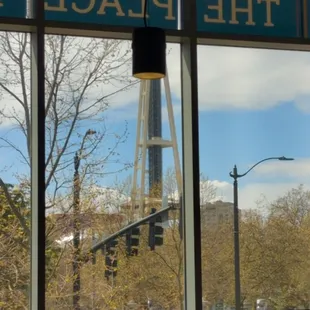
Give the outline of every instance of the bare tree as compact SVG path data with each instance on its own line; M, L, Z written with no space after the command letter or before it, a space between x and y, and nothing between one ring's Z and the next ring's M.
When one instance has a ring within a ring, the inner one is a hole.
M217 190L215 185L210 181L208 177L207 177L202 173L200 173L200 205L202 206L211 201L216 197L216 192Z
M81 147L81 139L89 129L96 131L95 135L84 144L80 154L83 158L83 164L80 169L81 183L95 184L95 180L107 174L116 172L129 167L130 163L124 162L117 152L117 147L127 139L127 124L118 132L109 129L105 124L105 116L111 101L117 93L129 91L137 82L133 81L128 70L130 63L130 53L129 44L123 41L76 37L47 35L46 40L45 87L46 159L46 182L47 208L54 208L60 205L66 206L65 211L70 210L69 198L72 194L73 166L74 155ZM30 187L31 129L31 97L30 78L31 67L30 44L30 34L3 32L0 35L0 73L0 125L3 129L0 138L0 148L7 151L14 152L14 166L21 166L23 174L19 173L15 176L16 182L22 182L25 187ZM5 181L0 174L0 186L7 203L19 226L26 233L25 243L28 244L30 236L29 225L5 185ZM47 236L51 234L57 223L50 222L48 226ZM109 170L111 162L114 170Z
M310 191L305 190L303 185L299 185L297 188L293 188L285 195L281 197L274 202L270 204L269 209L271 215L278 216L282 218L286 218L292 225L302 226L309 218L310 212Z
M1 264L0 279L0 308L7 309L12 307L12 309L27 309L27 300L26 296L29 283L29 279L28 275L29 265L28 255L29 246L27 234L21 227L19 221L10 208L4 192L0 187L0 253L1 251L0 260ZM27 224L30 213L25 207L23 192L17 188L14 188L10 185L6 184L6 192L10 194L10 196L19 215L23 216L24 221Z
M129 49L124 42L113 40L94 39L63 36L46 36L46 96L45 100L46 112L46 188L53 187L54 195L68 183L69 166L72 162L74 153L79 146L79 137L87 130L86 126L90 123L94 126L101 129L92 145L89 145L89 152L99 148L101 142L112 134L114 134L115 147L106 151L96 162L89 164L87 169L94 171L91 167L103 165L113 156L113 161L117 160L115 150L118 144L123 142L126 137L127 128L122 134L109 133L104 126L105 112L109 105L110 98L119 92L128 90L134 83L128 75L128 65L130 65ZM7 147L14 148L23 162L29 165L29 159L31 154L30 135L31 118L30 87L30 34L0 33L0 49L2 56L0 62L3 72L0 80L1 96L10 102L2 109L0 114L2 122L10 122L11 128L17 129L24 135L24 142L16 144L9 136L1 137L1 147ZM112 86L117 84L113 92L106 93L108 87L102 86Z
M179 199L178 194L179 196L175 171L172 167L168 167L164 174L163 189L163 194L164 196L168 196L171 200L176 201L180 200Z

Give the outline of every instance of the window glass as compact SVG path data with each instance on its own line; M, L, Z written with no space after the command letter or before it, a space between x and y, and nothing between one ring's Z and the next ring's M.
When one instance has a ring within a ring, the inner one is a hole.
M309 264L309 189L309 146L305 138L310 128L309 99L310 89L308 84L310 59L307 53L298 52L205 46L199 48L198 62L199 68L200 163L201 171L201 205L203 292L204 306L219 309L234 308L239 299L242 309L262 308L267 309L306 308L309 306L308 286ZM234 192L234 178L238 183ZM234 205L234 200L238 195L239 201ZM238 279L240 279L240 294L238 290ZM238 221L233 221L238 211ZM256 168L251 168L260 161Z
M166 82L160 81L139 83L131 76L131 42L114 40L63 36L46 36L46 197L47 287L46 298L47 308L61 308L72 309L78 305L83 309L138 309L149 306L165 309L179 307L183 300L183 265L182 242L179 235L178 189L181 185L176 176L176 170L180 179L180 159L181 132L179 64L179 45L167 45L167 58L169 77ZM159 212L162 208L167 210L148 221L142 220L153 212ZM141 223L130 229L125 228L137 222ZM171 135L171 127L176 130L176 136ZM174 112L169 118L170 108Z
M30 95L30 34L24 33L0 32L0 121L0 147L1 151L0 160L0 248L1 255L0 262L0 309L27 309L29 305L30 279L30 242L31 234L30 169L30 161L31 153L30 142L31 138L30 133L31 106Z

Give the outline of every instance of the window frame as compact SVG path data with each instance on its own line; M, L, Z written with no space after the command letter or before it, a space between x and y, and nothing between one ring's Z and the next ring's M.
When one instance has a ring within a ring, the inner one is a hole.
M197 45L208 45L246 47L288 50L310 51L309 40L301 38L293 39L247 36L238 34L228 35L197 32L196 0L188 0L183 2L181 10L182 26L180 30L166 30L167 43L179 43L181 47L182 121L183 173L183 196L185 269L185 310L202 309L201 243L201 235L200 226L194 223L200 223L199 157L198 90ZM31 32L31 75L32 133L31 183L32 199L32 231L31 254L31 310L45 309L45 184L45 119L44 103L45 99L44 80L44 38L46 34L57 34L130 40L133 28L128 27L47 21L44 18L44 1L36 0L30 0L33 9L30 13L30 18L24 19L0 17L0 31L25 32Z

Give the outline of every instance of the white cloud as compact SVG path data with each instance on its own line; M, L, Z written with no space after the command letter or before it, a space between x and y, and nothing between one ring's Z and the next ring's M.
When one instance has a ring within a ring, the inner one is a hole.
M200 46L198 49L198 78L199 101L201 110L205 110L214 109L218 110L227 109L255 109L260 110L269 108L290 101L295 101L297 107L305 111L310 112L310 105L308 101L310 97L310 86L308 82L310 77L310 53L298 52L255 49L226 47L206 46ZM179 48L173 48L168 58L168 65L171 87L176 94L180 94L180 65Z
M102 98L108 97L106 101L112 109L125 108L138 102L139 90L138 85L132 86L131 82L135 82L131 74L131 59L130 42L124 42L118 43L116 41L96 39L93 42L91 39L78 37L74 38L67 37L65 44L63 58L61 62L60 67L65 76L60 80L58 76L58 109L62 114L72 104L72 100L76 100L83 91L85 91L80 109L84 111L83 116L97 111L98 103L95 109L92 105ZM24 119L24 113L22 105L24 101L19 71L17 64L13 63L9 56L3 53L0 65L0 82L4 84L9 91L0 88L0 112L4 112L4 116L0 118L0 127L6 127L17 123L15 118L22 120ZM46 64L47 80L52 83L54 80L55 63L58 58L52 53L52 49L60 50L59 46L60 42L59 38L56 40L47 40L46 45ZM24 67L27 69L26 74L26 91L28 95L28 102L30 102L30 74L29 61L28 57L24 56ZM13 41L14 51L19 51L18 34L10 34L9 38ZM96 78L88 73L96 69L97 74ZM47 81L46 86L46 92L48 95L50 85ZM84 88L87 82L89 85L86 90ZM104 57L104 61L100 62L102 57ZM97 68L99 62L102 65ZM70 110L66 112L70 116ZM94 52L90 55L90 51ZM10 66L10 70L6 68ZM86 80L90 77L90 81Z
M139 99L140 82L135 86L130 88L130 90L126 92L122 92L115 95L110 98L110 111L107 112L111 115L117 113L117 119L132 119L137 118ZM175 100L172 100L173 106L173 111L175 116L180 115L181 113L181 109L180 102L181 98L180 59L180 49L179 45L175 44L168 44L167 53L167 62L169 81L170 86L171 94ZM166 97L164 84L162 81L161 86L161 91L164 98L162 101L162 120L167 121L168 119Z
M252 183L248 184L240 189L239 194L239 207L242 209L251 209L259 207L263 207L264 205L274 201L278 198L284 195L293 188L297 188L300 183L296 181L297 182L281 183ZM310 183L305 184L305 189L310 190ZM263 204L259 204L260 201Z
M239 179L238 187L239 209L251 209L260 208L269 203L284 195L293 188L297 188L301 184L303 184L305 190L310 190L310 158L299 158L294 161L283 162L281 161L270 161L258 166L247 176ZM201 190L200 194L203 201L206 199L209 200L209 196L208 189L214 187L216 190L216 196L209 201L213 202L219 200L230 202L233 202L233 180L229 181L213 180L202 181L200 186ZM252 167L252 163L248 165ZM203 193L205 189L207 192ZM208 184L204 184L206 181Z
M84 189L81 193L81 200L84 201L83 207L87 208L81 211L90 211L99 213L104 214L114 214L120 212L120 206L124 203L130 201L130 197L129 197L118 188L106 187L92 186ZM73 211L72 206L72 201L66 197L59 197L54 208L47 209L47 212L51 214L64 213L70 213ZM51 204L53 201L51 199Z
M262 165L261 165L254 169L254 176L265 178L274 178L297 179L303 182L310 182L310 158L297 158L293 161L272 161L266 162Z
M308 101L310 97L310 86L308 82L310 78L310 54L303 52L283 51L228 47L200 46L198 50L199 94L200 110L206 110L215 109L219 110L226 109L266 109L290 101L295 101L297 107L305 112L310 112L310 105ZM136 112L139 99L139 84L127 90L119 93L109 98L111 112L119 113L118 119L121 115L127 118L136 118L136 113L128 113L129 109ZM180 48L178 44L168 44L167 61L169 79L173 98L177 98L178 104L181 96L180 61ZM116 81L106 83L90 94L89 98L102 94L111 94L125 85ZM17 114L22 109L18 104L9 102L8 108L15 108ZM0 102L2 107L7 101L7 95ZM131 77L131 65L128 64L128 76ZM176 106L175 115L180 114L180 108ZM129 43L125 41L123 49L128 49ZM10 120L6 120L6 126Z
M310 65L310 57L307 53L269 50L265 50L225 47L200 47L198 55L199 75L199 96L201 109L225 109L229 108L256 109L260 110L269 108L287 101L296 101L297 106L300 100L306 101L310 94L310 87L308 82L310 75L308 68Z
M239 209L254 209L263 207L267 203L269 203L284 195L293 188L297 188L301 182L296 181L281 183L283 182L273 183L266 182L262 183L256 182L251 182L244 184L244 180L239 182L238 197ZM220 200L224 201L233 202L233 187L232 183L216 181L218 180L215 180L211 182L217 187L217 197L212 201ZM310 182L304 184L304 189L310 190Z
M232 184L228 182L216 180L210 180L210 183L215 187L216 191L216 197L210 201L215 201L219 200L232 202L231 201L233 200L232 195L233 187L232 189Z
M266 202L271 202L284 195L293 188L297 188L301 184L303 184L306 190L310 190L310 158L301 158L294 161L285 162L279 161L271 161L257 167L247 177L239 179L239 208L244 209L257 208L258 204L262 199ZM222 200L227 201L233 201L233 187L232 183L215 180L211 180L212 184L217 188L217 197Z
M304 112L310 113L310 105L308 101L310 98L310 86L308 82L310 78L310 57L309 53L301 52L225 47L207 46L200 46L198 49L199 98L200 110L246 109L251 110L261 110L270 108L288 102L295 102L296 106ZM173 97L177 98L178 104L181 97L180 60L180 49L178 44L168 44L168 50L167 61L169 80ZM174 109L177 116L181 110L178 106ZM135 93L136 98L135 105L138 101L138 93L136 88Z

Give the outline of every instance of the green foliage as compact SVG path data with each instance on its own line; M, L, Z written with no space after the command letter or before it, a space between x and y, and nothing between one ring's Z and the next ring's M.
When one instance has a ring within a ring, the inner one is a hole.
M3 189L1 187L0 192L0 250L2 254L2 258L0 262L0 300L6 305L4 309L20 309L20 307L27 304L29 285L29 269L30 265L29 256L29 236L24 230L15 214L13 212L7 200ZM28 227L30 223L30 210L29 205L22 191L14 188L10 185L7 185L6 189L10 195L16 209L26 222Z
M270 304L276 309L283 309L288 306L293 307L301 306L305 308L309 306L310 296L309 291L310 265L309 261L310 253L310 193L301 186L296 189L290 190L287 194L273 202L263 211L269 211L267 217L257 211L242 211L242 217L240 223L240 255L242 299L252 304L259 298L268 299ZM234 258L233 227L228 224L205 231L202 239L204 295L208 301L213 302L221 298L228 304L234 304Z
M0 188L0 251L2 255L0 262L0 291L1 309L20 309L28 306L29 301L30 269L30 237L28 231L25 231L25 227L29 229L31 228L31 210L30 206L29 193L22 188L16 188L9 184L7 184L5 189ZM46 275L48 279L53 276L55 262L57 261L61 250L47 240L46 251ZM10 195L11 201L9 202L5 194L4 189ZM23 226L19 218L23 219L25 226ZM14 212L13 211L11 203L13 204Z
M288 306L299 306L308 307L310 296L310 242L310 193L301 186L288 192L268 206L268 215L255 211L243 211L240 223L240 245L242 296L243 300L253 304L256 299L262 298L269 299L270 304L276 309L283 309ZM179 236L177 225L164 231L164 245L151 252L148 247L148 228L144 226L141 230L138 256L127 257L125 241L120 240L118 248L118 273L115 279L106 280L104 276L104 256L98 253L95 266L89 262L81 265L82 280L81 303L85 310L91 304L98 309L119 309L132 300L143 306L148 298L155 300L166 309L174 307L180 308L184 295L183 252L182 241ZM9 205L4 193L0 191L0 249L4 256L0 263L0 308L9 309L18 309L27 305L29 281L29 237ZM214 227L202 228L202 259L203 297L212 304L222 298L225 304L232 305L234 301L234 252L232 223L228 222ZM72 303L72 248L70 244L62 248L56 244L53 232L61 230L60 222L47 216L47 228L48 234L46 250L47 294L47 306L57 309L68 309ZM29 197L23 191L8 187L14 205L30 227ZM97 223L89 226L89 230L101 232L107 224L113 226L111 222L104 224L96 217ZM82 243L82 251L89 249L92 240L86 238Z

